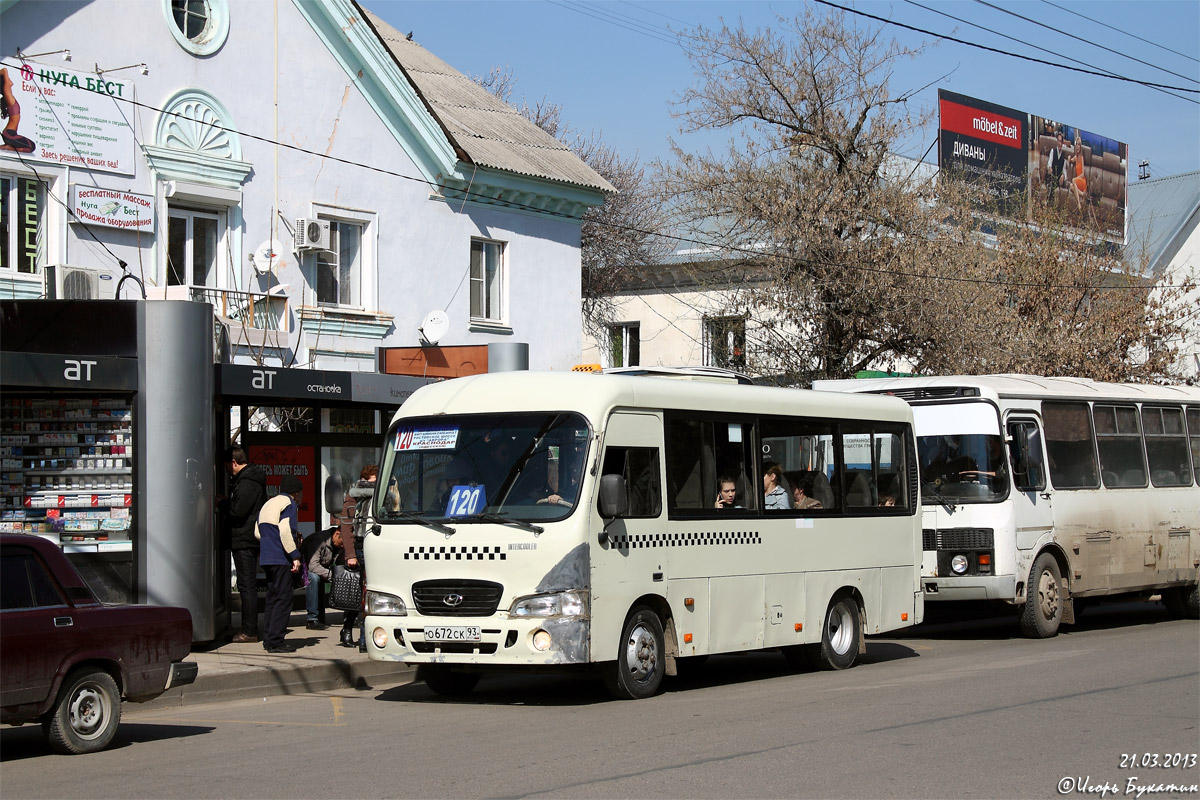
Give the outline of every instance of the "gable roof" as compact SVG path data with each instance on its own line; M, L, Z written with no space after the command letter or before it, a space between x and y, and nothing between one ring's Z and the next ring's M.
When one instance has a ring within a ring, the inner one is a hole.
M1200 170L1173 176L1130 183L1127 190L1128 216L1128 244L1126 248L1126 258L1131 267L1139 267L1144 256L1149 273L1157 278L1166 269L1190 233L1195 230L1200 219Z
M616 189L562 143L539 128L513 108L363 7L361 3L355 3L440 125L461 159L479 167L506 171L519 175L567 183L602 192L615 193Z

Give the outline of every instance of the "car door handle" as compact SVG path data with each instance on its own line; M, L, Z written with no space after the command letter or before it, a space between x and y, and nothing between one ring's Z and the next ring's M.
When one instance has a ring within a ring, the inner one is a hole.
M68 627L73 626L73 619L68 616L54 617L53 623L55 627Z

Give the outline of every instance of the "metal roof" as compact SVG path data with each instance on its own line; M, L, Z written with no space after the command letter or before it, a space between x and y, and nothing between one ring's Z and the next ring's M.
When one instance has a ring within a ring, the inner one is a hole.
M363 7L360 2L360 8L386 48L390 52L464 161L479 166L532 177L578 185L589 189L613 193L618 190L579 158L565 145L539 128L510 106Z
M1128 243L1126 249L1126 258L1132 269L1140 266L1144 257L1152 275L1158 276L1167 267L1184 240L1200 221L1200 170L1173 176L1130 183L1127 190L1128 216Z
M1185 386L1102 382L1080 377L1047 377L1017 374L997 374L865 379L823 380L814 382L813 387L819 391L873 392L890 390L895 391L917 387L973 387L994 392L996 396L1010 398L1077 399L1149 401L1200 402L1200 389Z

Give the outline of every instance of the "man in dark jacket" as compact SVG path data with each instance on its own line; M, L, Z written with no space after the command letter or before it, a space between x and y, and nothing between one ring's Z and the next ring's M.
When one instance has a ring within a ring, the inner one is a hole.
M225 461L227 470L232 477L231 494L227 512L227 519L241 605L241 629L231 640L237 643L252 643L258 641L258 615L256 578L259 554L259 542L255 534L255 526L262 507L266 499L265 472L260 466L249 464L244 449L234 446L227 451Z

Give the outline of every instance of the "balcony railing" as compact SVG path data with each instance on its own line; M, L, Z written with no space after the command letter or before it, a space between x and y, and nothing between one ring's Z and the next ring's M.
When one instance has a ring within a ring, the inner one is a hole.
M270 332L287 333L290 329L290 316L287 296L283 291L286 287L282 286L265 293L197 286L176 285L163 287L146 287L147 299L186 300L209 303L213 306L215 315L231 328L231 335L235 334L235 328L243 328L258 332Z
M214 318L223 325L227 333L229 344L235 348L248 348L255 350L266 348L285 350L289 347L290 311L286 285L277 286L265 293L197 286L176 285L172 286L146 288L147 300L181 300L210 303L214 310Z

